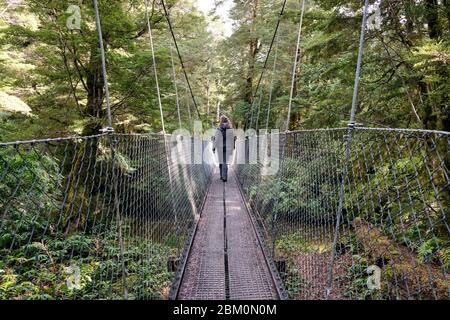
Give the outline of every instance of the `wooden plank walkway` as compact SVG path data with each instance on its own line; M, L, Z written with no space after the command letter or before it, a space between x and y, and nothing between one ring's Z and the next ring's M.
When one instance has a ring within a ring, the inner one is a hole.
M211 184L190 253L187 262L184 276L181 282L178 299L185 300L207 300L230 299L234 300L249 299L257 300L278 298L277 291L254 230L244 202L240 193L234 173L230 169L228 182L224 183L215 175Z

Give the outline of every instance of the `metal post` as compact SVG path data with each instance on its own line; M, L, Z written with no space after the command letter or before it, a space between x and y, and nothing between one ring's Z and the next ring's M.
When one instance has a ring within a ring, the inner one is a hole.
M297 40L296 49L293 67L292 75L292 79L290 92L288 108L287 120L286 127L286 131L289 131L290 118L291 114L293 96L294 92L295 78L297 66L297 62L299 53L301 38L303 19L305 4L305 0L302 0L300 19L299 24Z
M164 119L162 105L160 90L158 77L157 72L156 60L155 55L154 48L152 31L150 22L150 18L148 12L148 0L145 0L145 13L146 17L149 36L149 41L151 49L152 55L153 68L156 85L157 92L158 98L158 103L160 111L162 129L164 136L166 133Z
M104 80L105 94L107 114L108 124L108 129L112 129L112 120L110 104L109 91L109 87L107 75L105 53L101 25L99 12L97 0L93 0L94 9L95 13L96 21L96 26L98 33L98 38L101 56L102 70Z
M347 179L350 156L350 149L352 134L354 127L355 116L356 112L358 89L364 44L365 36L365 30L369 0L365 0L359 45L357 63L355 75L353 96L352 101L352 106L346 139L346 148L345 161L341 181L339 196L339 201L336 219L335 231L334 235L332 252L328 275L327 286L325 295L328 300L332 290L333 280L333 270L337 244L339 236L339 231L342 215L345 192L345 180Z
M116 154L114 146L116 142L113 137L114 131L112 124L112 119L110 105L109 90L106 66L106 57L104 48L100 17L97 0L93 0L96 22L96 26L98 33L98 38L100 49L102 65L102 70L104 81L108 122L108 127L104 131L109 133L109 138L112 160L112 178L114 198L114 205L116 213L116 217L118 226L118 232L120 252L120 257L122 265L122 282L124 299L128 299L127 276L124 255L125 250L124 245L122 228L123 228L122 218L120 212L120 206L118 196L118 183L117 174L115 169L116 163Z

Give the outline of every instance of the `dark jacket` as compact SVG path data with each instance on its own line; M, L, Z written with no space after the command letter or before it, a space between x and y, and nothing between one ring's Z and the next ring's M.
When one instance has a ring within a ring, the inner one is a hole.
M218 158L219 163L231 163L234 149L235 147L235 135L233 130L228 123L224 123L216 131L213 143L213 150L216 154Z

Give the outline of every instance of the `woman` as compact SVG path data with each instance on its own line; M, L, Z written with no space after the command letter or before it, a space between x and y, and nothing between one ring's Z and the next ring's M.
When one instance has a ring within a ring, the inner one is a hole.
M226 116L220 116L220 123L219 127L216 131L213 143L213 150L214 154L217 148L218 152L217 154L219 163L220 175L221 180L225 182L227 181L228 169L228 165L232 159L233 150L235 149L235 138L234 131L229 120Z

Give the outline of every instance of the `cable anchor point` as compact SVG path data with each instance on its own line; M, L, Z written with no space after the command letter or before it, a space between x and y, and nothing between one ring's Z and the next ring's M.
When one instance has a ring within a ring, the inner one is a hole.
M110 134L116 133L115 132L114 128L110 127L106 127L101 129L100 128L100 132Z

